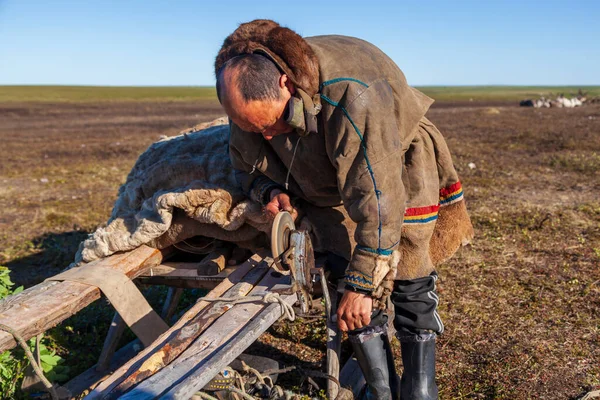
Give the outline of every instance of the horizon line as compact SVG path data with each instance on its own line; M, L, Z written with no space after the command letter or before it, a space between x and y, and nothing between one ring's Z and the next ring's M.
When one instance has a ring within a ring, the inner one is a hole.
M75 87L106 88L215 88L215 85L107 85L85 84L4 84L0 83L0 87ZM600 84L430 84L422 85L417 84L409 86L420 87L600 87Z

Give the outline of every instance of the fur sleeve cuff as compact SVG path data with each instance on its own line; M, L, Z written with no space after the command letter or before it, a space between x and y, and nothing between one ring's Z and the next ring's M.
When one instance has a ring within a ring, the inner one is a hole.
M385 255L379 254L357 246L355 249L344 279L344 283L359 290L364 291L372 292L378 287L389 272L396 270L399 260L399 252L395 251Z

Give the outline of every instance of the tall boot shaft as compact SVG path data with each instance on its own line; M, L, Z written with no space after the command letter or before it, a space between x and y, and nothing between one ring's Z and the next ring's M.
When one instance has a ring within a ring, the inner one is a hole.
M438 390L435 380L435 341L436 335L433 333L423 333L419 334L397 336L401 343L402 358L404 369L401 380L401 400L431 400L438 399Z
M393 359L393 355L387 334L383 332L371 332L366 334L362 333L358 335L348 335L353 348L355 356L367 383L367 387L364 398L367 400L380 400L399 399L399 379L396 373Z

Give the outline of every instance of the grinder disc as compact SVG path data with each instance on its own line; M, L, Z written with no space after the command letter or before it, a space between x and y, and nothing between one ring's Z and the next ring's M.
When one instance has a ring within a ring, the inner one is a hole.
M295 230L295 225L291 214L285 211L281 211L276 216L273 223L271 233L271 246L273 259L274 259L277 266L281 268L279 261L280 256L289 248L290 242L290 236L292 231Z

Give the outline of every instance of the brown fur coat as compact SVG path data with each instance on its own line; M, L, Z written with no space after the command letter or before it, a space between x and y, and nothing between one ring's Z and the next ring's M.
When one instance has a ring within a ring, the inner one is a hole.
M438 130L424 116L433 100L408 85L403 73L393 61L378 48L360 39L342 36L321 36L304 38L272 21L257 20L242 25L226 39L215 63L216 72L229 58L246 53L260 53L271 58L310 99L323 105L318 117L318 131L309 134L298 132L277 136L265 143L261 135L242 131L236 124L231 124L230 155L243 190L250 195L259 188L262 193L269 189L269 181L282 186L289 180L289 192L310 206L322 208L323 219L316 220L308 213L316 231L326 232L334 227L348 227L348 234L331 238L322 234L317 237L329 242L337 253L350 259L345 280L347 284L370 291L376 288L387 270L397 268L396 279L411 279L429 274L437 263L449 257L474 235L465 206L462 189L445 142ZM313 109L306 96L301 96L304 106ZM397 254L401 254L399 265Z

